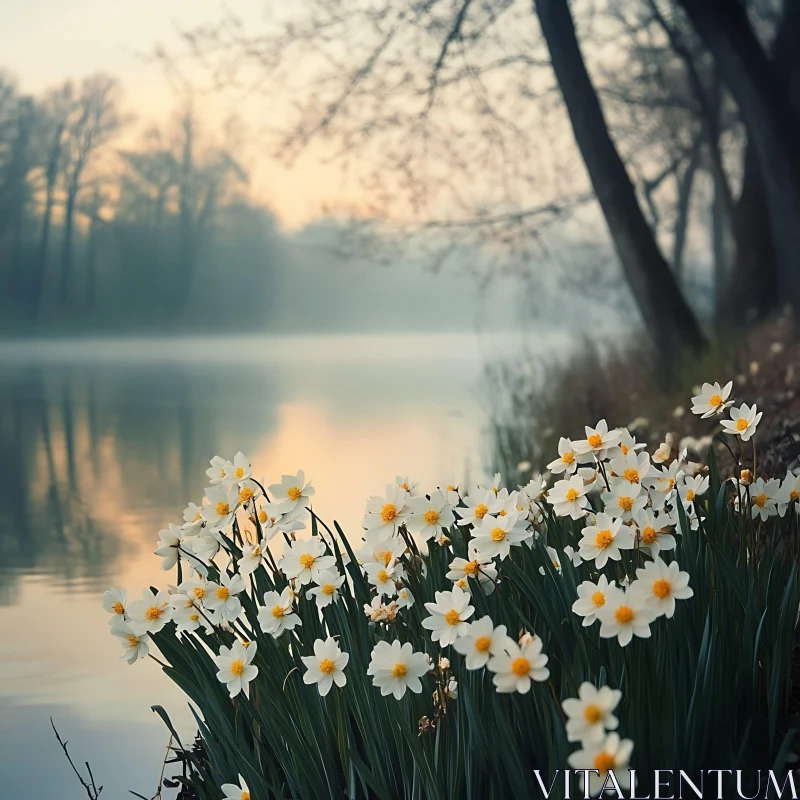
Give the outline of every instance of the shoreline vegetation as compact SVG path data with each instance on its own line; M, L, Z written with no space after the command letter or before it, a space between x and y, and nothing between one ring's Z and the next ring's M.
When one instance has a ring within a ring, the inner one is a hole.
M156 552L174 584L166 590L146 588L138 601L117 587L103 595L111 629L129 663L154 657L188 697L203 744L181 754L187 771L179 781L201 799L315 796L444 797L536 796L534 768L545 774L570 767L583 773L593 793L612 786L626 792L633 768L646 795L655 769L740 769L753 778L759 769L782 774L798 749L790 715L794 635L800 598L797 574L799 480L793 473L771 474L755 443L770 423L745 386L735 392L732 384L705 383L685 411L707 422L734 467L722 472L713 446L702 464L665 441L648 451L627 428L611 428L604 419L573 440L561 439L547 479L537 475L517 488L504 487L500 474L471 486L420 487L401 475L367 503L361 540L318 518L313 510L314 488L301 471L267 487L255 480L246 456L212 459L204 499L184 509L184 521L161 531ZM166 712L156 708L178 741Z

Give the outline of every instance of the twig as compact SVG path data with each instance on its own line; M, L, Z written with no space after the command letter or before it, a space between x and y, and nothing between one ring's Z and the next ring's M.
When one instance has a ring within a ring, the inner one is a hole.
M88 760L85 764L89 777L89 782L84 779L72 760L67 748L68 742L62 740L57 730L52 717L50 717L51 725L57 740L62 749L67 760L82 786L86 791L89 800L98 800L103 788L103 786L97 787Z

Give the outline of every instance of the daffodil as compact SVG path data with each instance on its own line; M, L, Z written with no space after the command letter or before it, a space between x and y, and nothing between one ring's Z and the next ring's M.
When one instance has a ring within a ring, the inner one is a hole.
M418 497L422 494L419 488L419 483L410 481L409 476L401 476L397 475L395 479L396 485L405 492L406 492L409 498L414 498Z
M368 675L372 676L374 685L379 688L384 696L391 694L399 701L407 691L418 694L422 691L421 679L430 669L429 660L425 653L414 651L411 643L402 644L396 639L391 644L385 641L378 642L372 651L370 663L368 667Z
M675 523L668 514L658 514L647 508L638 513L635 517L637 539L641 548L647 550L654 558L661 550L673 550L676 545L676 540L670 531Z
M349 654L341 651L335 639L329 636L326 640L318 639L314 642L314 655L300 657L306 669L303 678L304 683L308 685L317 684L320 696L326 696L334 683L338 688L346 685L346 677L344 671L349 659Z
M199 603L193 599L190 595L179 593L171 595L171 602L173 609L172 616L172 620L176 625L177 630L183 632L189 632L197 629L202 626L208 633L212 630L213 626L207 616L203 613Z
M102 597L102 604L105 611L111 615L109 619L109 626L126 619L127 591L123 588L112 587L105 591Z
M591 453L598 460L602 460L605 456L608 448L615 446L619 443L621 433L617 430L609 430L606 420L602 418L594 428L585 425L585 439L574 440L574 448L577 454L581 455Z
M415 599L410 591L406 586L399 589L396 602L398 608L410 608L414 605Z
M179 549L183 541L184 533L180 526L170 523L167 529L159 530L159 540L154 554L162 558L161 569L167 571L172 569L176 564L180 557Z
M604 511L613 517L626 521L630 520L648 504L648 494L642 491L641 485L619 480L611 486L611 490L602 493L601 498L604 504Z
M310 498L316 493L310 482L305 481L304 470L300 470L294 475L281 475L281 483L270 485L268 491L273 503L276 503L283 513L295 515L307 508L310 503Z
M610 461L609 465L614 476L627 483L639 485L648 474L650 467L650 456L647 452L637 453L631 449L626 454L622 454Z
M234 458L227 466L226 474L222 477L221 484L228 486L237 486L251 477L251 466L249 460L240 450Z
M142 599L131 603L128 609L128 614L131 626L138 635L147 633L151 634L159 632L170 621L172 608L170 602L170 595L164 591L160 591L155 595L149 588L142 591Z
M233 621L239 616L242 610L241 602L237 596L245 590L244 582L240 574L228 575L227 571L221 570L219 583L209 582L206 587L205 602L206 607L213 611L218 619Z
M531 681L541 682L546 681L550 673L546 666L549 659L542 652L542 640L538 637L530 637L520 646L509 637L506 642L502 653L491 657L487 664L488 670L494 673L493 682L498 692L502 693L517 692L523 695L530 690Z
M335 557L327 554L327 550L325 544L319 536L313 536L307 540L292 542L282 557L279 565L287 578L296 578L302 586L314 581L318 583L318 577L320 573L335 567L336 563Z
M689 574L680 570L679 565L674 561L667 565L660 557L656 556L653 561L647 562L643 568L637 569L636 573L637 579L629 588L628 593L639 593L656 613L671 619L675 611L675 600L686 599L693 597L693 591L689 585Z
M569 438L561 437L558 446L558 451L559 457L548 464L547 468L553 475L564 473L570 475L574 473L578 466L579 455L575 450L573 443Z
M758 412L755 404L751 407L746 404L742 404L739 408L733 407L730 410L730 420L722 420L721 424L727 434L738 435L742 441L748 441L755 432L757 426L762 416L762 412Z
M228 473L232 471L233 465L227 460L217 455L212 458L210 462L211 466L206 472L210 483L214 486L221 484Z
M205 495L207 502L201 509L201 514L210 531L218 531L226 527L232 522L238 500L238 494L236 488L219 485L210 487L205 490Z
M490 558L481 558L475 548L471 547L471 560L456 556L450 563L449 570L446 575L447 579L455 582L466 578L465 584L469 585L469 579L479 582L486 594L490 594L494 589L497 576L497 570Z
M422 626L431 632L431 639L443 647L452 644L458 637L466 634L469 629L468 619L474 614L474 608L470 604L470 594L455 586L451 591L435 592L435 602L426 602L425 607L431 615L422 620Z
M790 506L794 508L795 512L800 513L800 486L800 475L796 475L792 472L788 472L778 491L774 497L778 514L782 517Z
M635 535L631 528L622 524L622 519L612 517L604 513L598 513L594 525L586 526L579 544L579 551L582 558L587 561L594 560L598 569L603 568L609 559L616 561L621 560L621 550L629 550L634 548Z
M185 536L192 536L198 534L205 523L201 513L202 508L191 501L183 512L183 518L184 522L182 528Z
M377 562L370 562L364 565L364 570L370 583L375 586L379 596L383 596L394 597L398 591L396 582L402 578L404 574L403 567L393 559L387 565Z
M441 531L445 531L454 523L455 517L452 509L448 503L444 494L440 489L432 492L429 499L424 496L413 498L409 501L410 513L407 523L407 527L410 532L417 534L425 541L439 536Z
M589 489L580 475L574 475L570 479L557 481L547 494L547 499L553 507L554 513L560 517L568 516L575 520L585 516L588 503L587 493Z
M224 796L223 800L251 800L251 796L244 778L240 775L238 775L239 784L223 784L220 789L224 792Z
M253 543L249 542L242 547L242 554L239 560L238 565L239 570L242 575L249 575L256 571L261 565L266 556L267 548L267 542L263 538L261 541Z
M746 489L749 493L751 508L751 515L754 520L757 517L765 522L770 516L778 515L778 504L777 502L781 488L781 482L777 479L772 479L765 481L759 477Z
M460 518L457 524L461 526L471 525L475 526L479 525L487 514L495 514L501 510L503 506L502 500L498 501L496 494L491 490L475 487L464 500L465 506L455 508L456 512Z
M498 556L503 560L509 555L511 546L517 546L532 537L532 532L528 526L527 521L519 518L519 514L515 512L504 516L485 516L480 525L473 530L473 537L471 544L477 557L482 560L489 560Z
M669 461L672 453L672 443L669 437L660 444L653 454L652 461L659 464L665 463Z
M622 693L607 686L599 688L588 682L583 682L579 688L578 697L565 699L562 703L562 707L568 718L566 724L567 739L571 742L600 743L605 740L605 730L615 730L619 723L613 712L621 701Z
M651 636L650 625L659 613L648 604L643 592L629 590L625 591L619 588L611 586L605 592L605 604L598 609L597 616L601 623L599 635L603 638L617 638L620 645L624 647L629 643L634 635L641 638L647 638Z
M363 608L366 617L375 623L384 622L390 623L395 621L400 606L398 602L394 600L384 603L380 594L372 599L371 604L365 604Z
M581 789L585 792L584 781L588 774L589 786L587 795L595 796L603 790L609 771L613 773L621 789L626 790L631 786L630 772L628 768L631 754L634 746L632 741L628 739L621 740L617 733L611 732L600 742L585 743L582 749L571 753L566 760L574 770L587 770L581 774Z
M345 576L339 574L337 570L333 569L328 569L319 573L318 578L319 585L309 590L308 595L315 597L319 609L324 608L339 598L339 591L345 580Z
M249 683L258 676L258 667L252 664L257 650L256 642L249 642L246 647L238 638L230 648L220 645L219 654L213 660L218 670L217 678L220 682L225 684L232 698L243 692L245 697L249 697Z
M113 623L110 629L111 633L120 640L124 651L120 658L125 660L132 665L138 660L146 657L149 653L149 647L150 637L145 633L138 633L128 624L120 620Z
M383 539L395 535L401 525L405 523L411 510L408 504L408 495L404 490L394 484L387 484L384 496L372 495L367 502L366 512L362 523L367 532L367 541Z
M692 413L699 415L703 418L708 418L717 414L721 414L732 403L728 401L734 382L730 381L722 388L717 381L713 384L707 383L703 383L700 393L692 398Z
M475 670L485 666L491 656L498 656L503 655L508 644L514 642L508 636L504 625L494 626L491 618L486 615L468 625L467 631L454 642L453 647L460 654L465 657L465 665L468 670Z
M572 604L572 611L577 615L583 617L582 627L587 627L591 625L598 619L598 615L605 605L609 587L616 587L614 582L609 583L608 578L604 575L600 575L597 582L583 581L577 588L578 599Z
M300 618L293 610L294 594L288 586L280 594L275 591L269 591L264 594L263 604L258 613L258 620L263 632L270 634L277 639L287 630L291 631L297 626L302 624Z
M696 498L701 496L708 490L709 484L709 479L707 476L697 475L693 477L685 477L678 491L685 508L688 509L694 502Z

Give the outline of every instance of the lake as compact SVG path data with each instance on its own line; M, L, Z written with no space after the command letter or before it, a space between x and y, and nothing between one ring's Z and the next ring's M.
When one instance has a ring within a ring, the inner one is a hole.
M154 793L169 735L149 707L161 703L179 720L187 721L186 703L150 659L130 667L118 658L122 649L110 635L99 597L107 586L123 585L135 596L146 586L169 582L153 554L159 529L178 521L188 501L201 502L209 459L216 453L230 458L240 449L251 458L255 475L274 483L282 473L304 469L316 488L314 511L358 536L365 499L402 473L428 487L441 481L478 475L488 458L488 408L492 399L482 376L485 365L521 351L521 337L468 334L94 340L0 344L0 741L0 783L6 796L86 798L61 754L48 723L52 715L76 762L90 761L105 798L126 797L130 788L149 797Z

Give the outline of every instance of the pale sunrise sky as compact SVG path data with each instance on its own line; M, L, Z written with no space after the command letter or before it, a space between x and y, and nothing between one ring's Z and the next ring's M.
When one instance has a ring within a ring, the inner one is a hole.
M123 86L125 108L136 115L137 123L128 135L136 139L148 122L166 123L177 101L161 66L144 59L158 43L177 53L182 49L177 29L214 21L222 16L223 3L216 0L0 0L0 66L17 78L21 91L37 95L69 78L79 79L98 70L118 76ZM247 156L254 195L268 204L286 226L296 227L322 214L324 206L358 205L363 202L363 191L353 183L346 184L338 167L327 165L311 151L289 170L272 160L266 142L259 133L269 118L263 98L253 97L243 100L219 95L203 99L198 108L202 120L221 120L234 112L245 121L250 135ZM229 5L245 21L260 25L266 5L265 0L231 0ZM191 75L192 64L184 63L181 67Z

